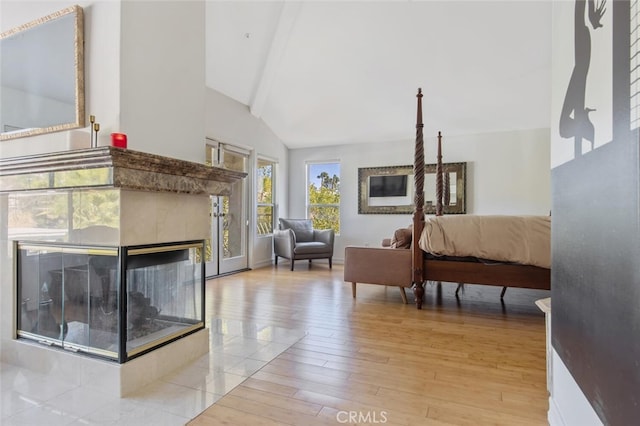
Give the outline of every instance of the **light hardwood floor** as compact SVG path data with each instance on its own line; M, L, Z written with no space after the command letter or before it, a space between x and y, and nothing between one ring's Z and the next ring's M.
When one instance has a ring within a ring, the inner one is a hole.
M306 335L192 421L189 425L323 425L346 424L429 425L547 425L548 394L546 389L544 316L534 304L535 300L549 296L549 292L509 289L502 304L499 296L501 288L467 285L456 300L454 283L427 284L423 311L402 303L398 288L359 284L357 299L351 298L351 284L343 282L343 266L335 264L333 270L320 263L309 268L306 262L299 261L292 273L287 262L275 268L264 268L212 280L207 283L207 310L210 317L252 321L292 328L305 328Z

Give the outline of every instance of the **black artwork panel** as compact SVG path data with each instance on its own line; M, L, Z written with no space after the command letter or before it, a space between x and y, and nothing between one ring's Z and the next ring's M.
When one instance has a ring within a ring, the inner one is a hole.
M630 18L628 1L607 2L605 13L613 13L613 82L605 82L613 87L613 141L582 155L578 151L581 141L575 139L576 159L552 169L552 344L604 424L611 425L637 424L640 414L640 246L639 169L638 130L630 130ZM581 128L579 137L585 138L588 134L588 126ZM574 52L578 56L588 51L584 46Z

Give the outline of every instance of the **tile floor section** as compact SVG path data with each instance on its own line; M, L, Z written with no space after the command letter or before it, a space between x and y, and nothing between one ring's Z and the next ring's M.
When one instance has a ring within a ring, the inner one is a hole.
M189 366L169 374L160 380L124 398L110 396L7 364L0 364L0 424L5 425L155 425L184 425L304 336L305 331L239 321L213 318L207 326L210 331L210 352Z

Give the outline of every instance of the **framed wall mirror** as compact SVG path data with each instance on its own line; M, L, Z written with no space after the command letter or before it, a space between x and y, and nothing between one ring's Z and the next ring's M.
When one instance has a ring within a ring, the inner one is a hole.
M84 89L84 36L83 9L78 6L72 6L0 34L0 116L0 140L5 140L83 127L85 114Z
M414 194L415 196L413 169L412 165L358 168L358 214L411 214L414 210ZM466 162L458 163L443 163L443 210L444 214L466 214ZM436 164L426 164L425 169L425 181L424 185L425 201L424 214L435 214L436 206Z

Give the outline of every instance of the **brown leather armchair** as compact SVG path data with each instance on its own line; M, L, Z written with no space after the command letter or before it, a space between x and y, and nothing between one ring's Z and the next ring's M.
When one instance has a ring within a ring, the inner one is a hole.
M308 259L310 264L313 259L318 259L327 258L329 262L329 267L332 268L332 261L334 242L334 231L330 229L318 230L313 228L312 221L307 219L281 219L279 221L279 229L274 231L274 244L275 264L278 265L278 257L283 257L291 260L291 270L294 270L294 260Z

